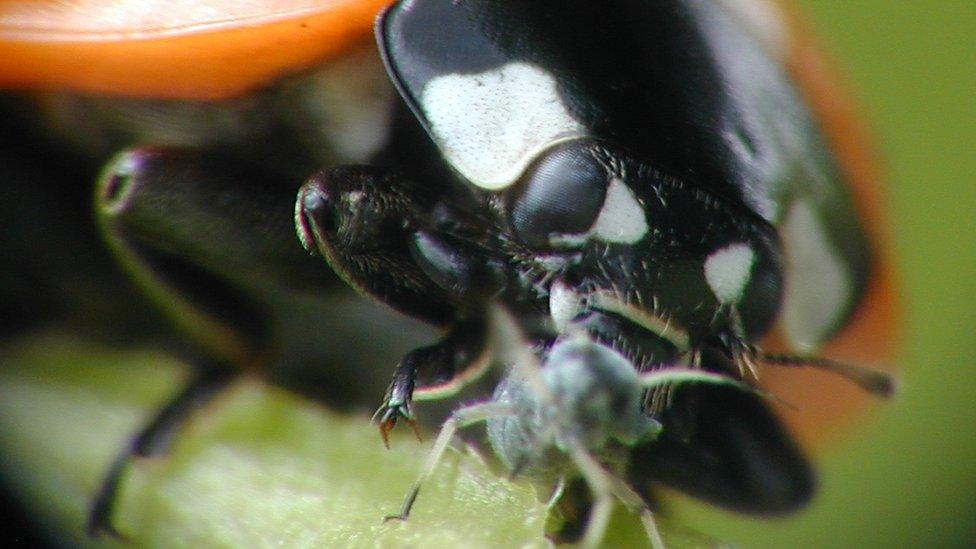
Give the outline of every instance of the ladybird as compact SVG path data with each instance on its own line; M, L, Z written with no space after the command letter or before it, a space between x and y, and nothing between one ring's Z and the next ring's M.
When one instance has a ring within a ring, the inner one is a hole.
M64 135L101 155L117 147L155 143L118 154L103 168L95 194L100 230L129 274L192 338L200 374L118 457L93 505L90 530L111 533L112 505L122 468L131 456L156 453L178 423L243 367L276 365L292 373L335 359L335 345L315 345L323 334L338 336L335 301L350 287L445 333L440 340L402 354L377 417L384 440L399 420L415 421L414 399L446 398L489 371L504 373L496 391L483 402L459 408L441 431L430 464L461 425L486 420L489 445L509 469L548 487L584 484L564 505L579 507L580 524L559 524L549 533L554 539L600 541L614 496L642 515L651 541L656 539L650 514L657 486L670 486L727 509L763 515L793 512L812 498L816 480L805 456L769 404L776 399L804 403L812 388L790 391L767 378L793 379L794 373L761 368L765 364L808 366L838 372L877 395L891 392L890 377L815 355L835 342L884 324L892 294L864 195L865 171L813 56L773 5L757 1L486 1L414 0L394 3L375 23L377 53L359 47L380 2L337 1L196 20L111 26L113 18L87 18L58 32L13 13L2 26L3 85L121 93L129 100L45 96L45 106L76 114ZM310 105L278 100L304 94L288 83L254 89L323 61L332 69ZM358 365L320 374L374 379L376 354L345 347ZM298 178L315 164L331 166L308 179L295 196ZM357 91L390 87L363 108ZM170 100L222 98L218 108ZM420 488L418 482L397 518L406 518Z
M886 375L812 355L846 326L868 292L873 266L869 239L828 138L776 48L775 36L760 33L742 12L725 4L680 0L665 2L501 2L416 0L394 4L376 22L380 53L404 104L388 156L369 166L345 166L322 171L303 186L296 206L300 238L307 249L323 256L344 280L406 313L443 327L447 334L439 343L413 351L401 360L378 416L383 436L401 419L413 421L413 396L443 396L482 373L487 355L512 342L490 342L489 311L501 306L516 322L521 341L539 355L538 377L566 376L578 386L556 388L553 380L529 384L517 373L527 359L506 360L513 379L536 392L511 396L507 380L487 403L460 409L443 432L477 420L488 420L489 442L515 472L548 467L553 448L574 464L556 476L562 484L582 474L596 503L583 539L600 541L610 492L647 512L655 485L666 485L731 510L767 515L792 512L806 504L814 493L815 477L805 457L761 396L730 384L716 387L692 381L643 386L632 380L619 391L587 379L607 377L603 366L625 360L636 373L663 372L677 365L743 382L756 380L758 364L798 365L831 370L878 396L890 394L894 385ZM628 409L631 393L642 386L647 391L638 411L660 425L653 433L623 439L601 421L623 429L635 416L594 402L613 401ZM766 351L763 343L774 332L788 348L786 355ZM418 492L415 487L398 517L406 518ZM564 351L567 340L585 339L580 350ZM593 363L565 375L561 370L589 361Z

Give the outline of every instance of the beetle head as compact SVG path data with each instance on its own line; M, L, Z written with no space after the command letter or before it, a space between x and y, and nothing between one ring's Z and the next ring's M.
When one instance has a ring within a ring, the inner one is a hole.
M598 299L619 312L636 311L687 331L692 340L727 332L750 341L770 328L782 294L782 278L777 239L772 227L732 199L722 197L657 170L607 142L586 138L559 141L534 158L515 185L505 192L502 209L515 238L544 257L560 256L560 271L552 276L562 282L559 292L550 292L559 303L551 304L552 313L573 316L574 304Z

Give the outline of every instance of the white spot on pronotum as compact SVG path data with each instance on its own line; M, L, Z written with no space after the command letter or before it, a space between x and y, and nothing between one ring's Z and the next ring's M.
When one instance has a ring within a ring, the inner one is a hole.
M720 302L724 304L735 304L741 299L751 277L752 267L755 261L755 252L750 246L744 243L735 243L722 248L709 255L704 264L704 275L709 286Z
M472 183L487 190L500 190L512 184L538 152L558 140L581 134L583 127L569 114L558 93L555 77L538 67L521 61L477 74L447 74L432 79L424 87L420 96L420 105L429 123L432 136L447 160Z
M550 315L558 331L564 331L569 322L576 316L580 309L580 295L574 291L568 286L559 280L551 284L549 300Z
M623 243L635 243L639 241L645 236L649 229L644 209L630 188L618 178L613 178L609 184L605 200L599 215L591 229L591 233L597 238L606 242Z
M812 205L802 200L793 204L784 221L782 231L787 264L786 281L782 319L785 334L794 350L805 351L817 347L830 335L851 297L851 287L850 276L842 261L831 247L829 237Z

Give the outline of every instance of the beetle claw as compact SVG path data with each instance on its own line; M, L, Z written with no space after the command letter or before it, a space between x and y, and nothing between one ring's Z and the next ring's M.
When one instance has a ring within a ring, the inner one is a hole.
M395 427L400 418L406 421L416 436L418 440L422 442L422 437L408 405L404 404L393 404L387 403L380 408L374 416L374 418L379 417L378 423L381 437L384 445L388 450L390 448L389 439L389 434Z

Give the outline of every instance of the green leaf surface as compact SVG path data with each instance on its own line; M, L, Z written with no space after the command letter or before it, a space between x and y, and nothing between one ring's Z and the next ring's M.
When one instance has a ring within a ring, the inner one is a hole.
M472 451L449 452L431 481L425 485L409 522L382 522L383 515L396 512L428 448L401 432L394 437L392 450L385 450L367 414L342 415L253 379L244 379L228 389L184 426L169 457L135 460L126 473L115 519L116 527L139 546L162 547L368 547L541 546L545 511L531 487L498 476ZM51 336L26 340L4 351L0 383L0 447L6 479L56 540L88 543L83 533L84 513L111 460L140 425L178 388L187 373L181 365L161 354L135 351L122 352Z

